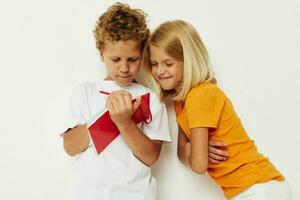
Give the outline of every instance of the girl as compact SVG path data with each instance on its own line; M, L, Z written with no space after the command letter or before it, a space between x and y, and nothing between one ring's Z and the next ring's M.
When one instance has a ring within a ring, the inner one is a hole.
M147 85L158 93L162 99L169 97L175 101L175 108L177 116L177 121L179 125L178 148L178 158L195 172L199 174L203 174L207 171L217 184L221 186L226 197L230 199L246 199L261 200L290 199L289 189L285 182L282 175L267 158L258 152L254 143L248 136L235 112L231 102L221 89L216 84L216 80L209 66L209 60L207 51L198 34L193 26L183 21L178 20L164 23L157 28L151 35L145 47L143 58L143 73L147 79L143 83ZM227 144L227 148L229 156L227 160L218 164L209 164L208 139L222 141Z

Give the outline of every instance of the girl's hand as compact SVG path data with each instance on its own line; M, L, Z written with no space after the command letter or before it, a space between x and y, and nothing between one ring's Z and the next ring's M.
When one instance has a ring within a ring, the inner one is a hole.
M185 158L187 158L188 161L191 154L191 142L187 142L184 146L184 154Z
M132 95L129 93L125 91L116 91L109 94L107 99L106 106L106 107L109 112L110 116L112 120L117 126L121 124L127 124L125 123L131 122L131 118L136 109L138 108L141 102L141 96L137 97L135 102L133 104L132 101Z
M221 150L227 147L227 145L225 143L217 141L213 141L209 140L209 162L215 164L217 164L227 159L228 155L227 151Z

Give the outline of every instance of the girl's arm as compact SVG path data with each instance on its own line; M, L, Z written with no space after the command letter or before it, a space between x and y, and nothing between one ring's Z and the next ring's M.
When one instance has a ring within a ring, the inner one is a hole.
M191 130L191 153L189 161L190 166L193 171L197 173L202 174L206 172L208 165L208 128L194 128L192 129Z
M86 150L90 142L88 129L86 124L82 125L79 125L67 131L62 135L63 139L64 150L65 150L68 155L73 156L74 156Z
M118 92L113 92L108 96L106 106L109 112L110 116L112 120L116 125L124 138L127 144L135 156L142 162L146 165L149 166L153 165L157 160L160 154L161 147L163 142L156 140L152 140L149 138L139 129L131 118L134 112L139 106L141 102L141 98L140 97L132 104L131 96L128 92L122 91L116 91Z
M179 132L178 135L177 153L178 159L184 164L188 166L189 166L189 162L191 151L191 144L189 140L185 135L180 127L178 127Z
M191 153L191 143L184 133L182 129L178 125L178 131L179 129L178 136L177 155L180 161L184 164L188 166L189 166L189 162ZM209 140L209 145L208 149L209 153L209 161L210 163L217 164L227 159L228 153L224 150L222 149L226 148L226 144L222 142Z

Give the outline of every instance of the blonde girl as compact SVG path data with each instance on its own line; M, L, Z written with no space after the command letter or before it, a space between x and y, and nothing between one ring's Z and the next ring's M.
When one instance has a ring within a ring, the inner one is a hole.
M161 99L172 98L175 102L175 108L177 116L177 122L179 126L178 147L178 157L181 162L189 166L192 170L198 174L208 173L223 190L225 197L229 199L270 200L283 199L287 200L291 198L288 186L284 181L284 177L267 158L258 152L254 143L247 134L229 99L217 85L215 77L210 67L209 58L208 53L200 37L194 27L190 24L180 20L166 22L162 24L151 34L144 51L142 64L143 68L141 73L145 74L143 82L158 93ZM227 144L227 150L229 155L226 161L220 163L214 164L209 163L209 158L208 143L209 139L223 142Z

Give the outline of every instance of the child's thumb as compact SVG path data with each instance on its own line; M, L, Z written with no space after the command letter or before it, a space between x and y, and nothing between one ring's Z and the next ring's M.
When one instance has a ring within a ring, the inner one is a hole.
M142 100L141 96L137 96L139 97L136 97L136 100L133 104L133 109L134 111L139 107L141 103L141 98Z

